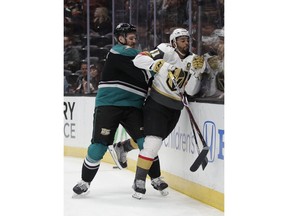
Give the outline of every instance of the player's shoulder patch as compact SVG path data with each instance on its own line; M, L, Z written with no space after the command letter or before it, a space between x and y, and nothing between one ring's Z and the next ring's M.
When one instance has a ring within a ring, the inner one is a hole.
M156 62L154 63L152 68L151 68L154 72L158 73L164 64L165 62L163 59L161 60L154 61Z

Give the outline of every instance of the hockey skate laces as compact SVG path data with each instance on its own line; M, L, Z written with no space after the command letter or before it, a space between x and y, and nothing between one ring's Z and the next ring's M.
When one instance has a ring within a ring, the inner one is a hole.
M80 189L88 189L89 185L88 183L83 181L82 179L79 183L78 181L78 185Z
M162 175L161 177L158 177L151 180L156 183L158 185L162 184L160 183L166 183L161 179L163 179Z

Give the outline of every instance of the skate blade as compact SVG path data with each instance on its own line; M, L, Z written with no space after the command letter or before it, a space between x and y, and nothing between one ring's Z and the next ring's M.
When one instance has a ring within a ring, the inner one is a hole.
M162 196L166 196L170 193L169 192L167 189L163 189L165 190L159 191Z
M80 199L85 197L90 193L89 189L87 192L81 194L77 194L74 192L72 196L72 198L76 199Z
M143 196L143 194L141 193L136 192L131 196L134 198L140 200Z

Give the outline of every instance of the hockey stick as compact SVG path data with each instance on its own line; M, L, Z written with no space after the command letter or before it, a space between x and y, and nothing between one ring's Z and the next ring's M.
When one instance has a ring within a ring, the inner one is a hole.
M198 156L190 168L190 171L195 172L199 167L202 163L202 169L204 170L208 163L207 155L209 151L209 148L206 143L203 137L195 120L193 116L191 111L188 106L187 98L184 95L183 99L187 102L185 104L183 103L188 113L191 124L195 139L195 141L198 153ZM201 152L200 153L199 145L198 145L194 130L194 126L195 126L197 133L203 145L203 148Z
M108 148L110 154L113 160L119 169L122 170L123 168L120 164L118 160L118 159L117 155L113 147L113 145L109 145Z
M194 138L196 144L198 155L200 154L200 151L198 143L196 136L192 119L193 118L191 111L188 106L185 106L185 107L187 111L189 116L192 129ZM208 163L208 160L206 156L205 159L202 161L201 166L202 164L202 169L204 170ZM188 103L187 99L185 96L185 100L187 101L187 105ZM194 167L193 170L195 169ZM192 115L192 118L191 117Z
M186 109L188 113L191 125L195 140L196 148L197 148L198 156L190 168L190 171L195 172L199 167L202 163L202 169L204 170L208 163L207 155L209 151L209 148L206 143L195 120L189 107L188 104L187 98L181 92L177 82L174 76L171 71L168 71L168 74L176 88L179 95L180 95L182 102ZM197 133L203 145L203 148L201 152L196 138L194 128L193 126L195 126Z

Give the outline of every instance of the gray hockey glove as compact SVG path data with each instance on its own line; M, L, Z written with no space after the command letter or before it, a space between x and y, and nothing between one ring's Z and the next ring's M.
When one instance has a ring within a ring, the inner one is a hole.
M209 58L208 59L207 61L209 65L212 70L218 70L219 68L219 62L220 64L219 59L219 58L216 54L215 56L213 56Z

